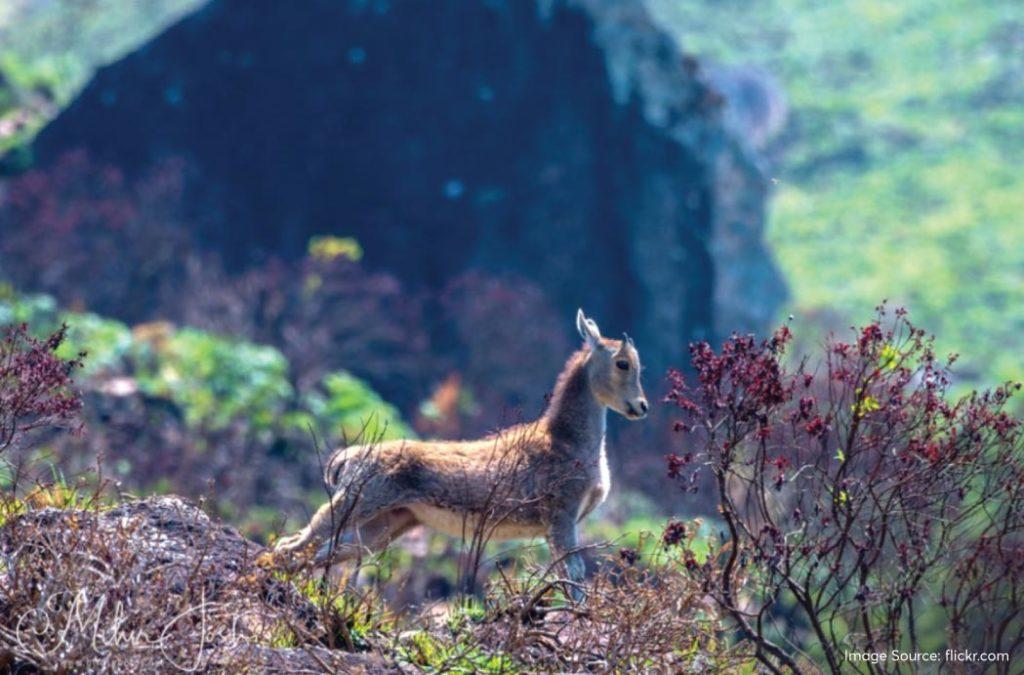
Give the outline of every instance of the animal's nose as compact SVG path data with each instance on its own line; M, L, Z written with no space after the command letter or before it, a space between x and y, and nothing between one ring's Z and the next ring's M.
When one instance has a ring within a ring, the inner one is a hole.
M639 403L639 407L642 414L647 414L649 407L647 401L644 399L640 399Z

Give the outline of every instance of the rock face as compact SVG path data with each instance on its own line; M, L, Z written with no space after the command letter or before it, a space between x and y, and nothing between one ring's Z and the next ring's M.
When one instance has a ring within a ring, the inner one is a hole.
M195 234L236 269L267 255L291 258L301 255L311 234L354 235L364 246L368 265L392 271L413 287L438 287L467 268L520 275L537 282L567 314L582 304L608 327L629 327L653 369L683 362L687 341L733 331L762 330L785 291L762 240L766 182L747 144L722 121L723 99L704 81L699 64L656 27L635 0L310 0L300 4L261 0L215 0L135 53L101 70L76 101L39 136L34 149L44 165L71 148L85 147L93 157L134 173L167 156L184 157L192 168L189 191Z

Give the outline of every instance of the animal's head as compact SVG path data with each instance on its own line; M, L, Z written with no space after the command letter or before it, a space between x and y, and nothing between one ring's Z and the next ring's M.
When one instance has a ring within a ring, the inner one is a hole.
M576 320L577 329L591 351L587 364L587 369L591 387L599 402L631 420L638 420L646 417L649 407L640 380L641 366L638 352L629 336L624 334L622 341L603 338L596 323L579 309Z

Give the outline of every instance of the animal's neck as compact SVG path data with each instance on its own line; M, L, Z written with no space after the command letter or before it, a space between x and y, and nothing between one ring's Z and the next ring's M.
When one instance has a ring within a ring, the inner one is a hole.
M606 410L593 393L587 371L588 351L582 350L572 354L558 379L549 404L544 416L548 423L548 429L555 439L567 442L571 447L584 451L600 451L604 440Z

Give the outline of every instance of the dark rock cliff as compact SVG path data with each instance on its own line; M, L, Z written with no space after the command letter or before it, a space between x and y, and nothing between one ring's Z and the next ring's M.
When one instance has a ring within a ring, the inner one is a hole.
M388 269L412 286L437 287L466 268L520 274L542 286L566 315L582 304L608 328L629 327L652 369L683 362L687 341L735 330L762 330L785 292L762 238L766 184L750 147L722 122L723 99L705 83L699 63L681 52L633 0L393 0L308 0L300 4L261 0L215 0L138 51L101 70L73 104L39 135L34 149L44 165L71 148L84 147L96 158L136 172L167 156L184 157L191 167L189 191L195 234L236 269L264 256L298 257L312 234L354 235L364 246L369 266Z

